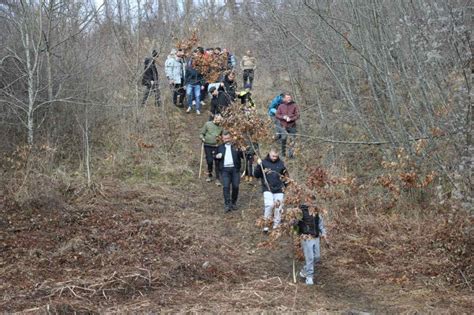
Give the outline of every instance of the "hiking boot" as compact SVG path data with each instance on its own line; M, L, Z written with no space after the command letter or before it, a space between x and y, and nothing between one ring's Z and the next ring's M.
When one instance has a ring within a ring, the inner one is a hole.
M311 285L315 284L313 282L313 278L311 277L306 277L306 280L305 281L306 285Z
M230 205L225 205L224 210L225 213L227 213L231 211L231 209Z
M199 115L201 115L201 112L198 110L196 110L196 114Z
M231 206L231 210L234 211L238 210L238 208L236 204L237 203L233 203Z
M190 113L192 109L191 107L188 107L186 111L186 113Z

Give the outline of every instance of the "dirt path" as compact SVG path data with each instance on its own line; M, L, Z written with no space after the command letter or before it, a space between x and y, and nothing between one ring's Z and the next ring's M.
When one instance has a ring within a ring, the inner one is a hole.
M264 310L283 311L311 311L352 313L365 312L443 312L451 308L450 301L444 301L435 296L429 297L430 293L422 286L409 288L398 286L381 284L369 274L355 276L347 262L338 260L337 250L328 252L323 250L323 261L317 271L318 284L309 288L299 279L295 285L292 278L292 242L287 238L282 241L278 249L262 249L257 245L268 238L255 225L256 219L261 215L262 199L259 183L241 183L239 202L239 210L230 214L224 214L222 188L195 178L189 184L194 202L177 216L181 222L192 222L197 233L204 233L221 245L222 255L232 255L232 263L227 266L230 273L236 273L238 276L206 284L190 283L175 292L176 302L164 305L164 309L186 311L260 311ZM192 115L184 115L189 127L185 131L192 140L193 153L192 164L198 169L200 146L198 138L199 129L205 121L206 117L196 117ZM154 310L153 302L149 300L150 306L145 310ZM302 265L299 261L297 268Z

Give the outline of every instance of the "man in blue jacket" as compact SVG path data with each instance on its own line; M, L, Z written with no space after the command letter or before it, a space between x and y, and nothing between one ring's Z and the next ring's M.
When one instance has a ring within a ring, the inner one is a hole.
M241 160L243 157L243 153L234 146L231 141L232 137L228 132L224 132L222 136L223 143L217 149L216 159L219 159L219 168L221 172L221 178L223 186L224 204L224 209L225 213L238 209L236 205L239 192L240 176ZM232 185L232 195L230 191Z
M283 190L285 186L284 177L289 175L283 161L279 158L278 149L272 148L264 160L258 159L257 162L258 165L254 172L254 176L257 178L261 178L264 201L264 218L266 222L273 218L273 229L276 229L279 225L281 221L281 217L284 199L284 194ZM265 234L270 230L266 225L263 230Z

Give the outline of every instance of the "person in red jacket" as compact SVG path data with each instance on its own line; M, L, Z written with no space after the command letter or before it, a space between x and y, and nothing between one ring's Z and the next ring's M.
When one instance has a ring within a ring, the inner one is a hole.
M296 127L296 123L300 116L299 109L297 105L292 99L291 95L286 94L283 99L282 103L278 107L276 114L276 119L279 121L280 125L279 131L281 144L281 153L282 157L286 157L286 151L287 139L290 138L291 142L290 144L295 142L296 134L297 130ZM288 157L293 159L293 149L291 144L288 153Z

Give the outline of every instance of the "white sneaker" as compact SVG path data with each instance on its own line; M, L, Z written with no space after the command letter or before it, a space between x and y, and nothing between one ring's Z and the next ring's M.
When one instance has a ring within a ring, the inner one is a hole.
M193 107L194 105L195 107L196 102L194 99L192 102Z
M302 270L299 272L299 276L302 278L306 278L307 277L306 273Z
M315 284L313 282L313 278L311 277L306 277L306 280L305 281L306 285L311 285Z
M215 184L220 187L221 185L220 181L218 180L216 180Z
M263 230L264 233L268 233L269 232L269 228L268 227L264 227Z
M210 178L209 176L207 179L206 177L206 182L211 182L212 180L211 176Z
M201 106L205 106L207 104L203 101L200 101Z
M190 113L192 108L190 107L188 107L186 111L186 113Z
M202 115L201 114L199 110L196 110L196 114L198 115Z

